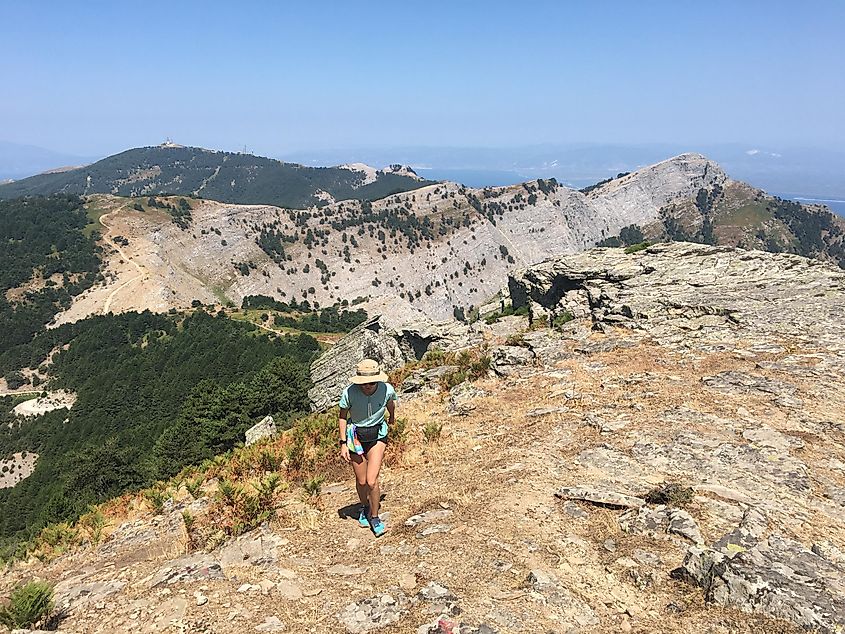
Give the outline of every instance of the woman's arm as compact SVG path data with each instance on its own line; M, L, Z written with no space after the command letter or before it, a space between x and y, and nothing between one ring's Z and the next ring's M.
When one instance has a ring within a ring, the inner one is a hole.
M348 408L340 408L339 413L338 425L339 431L339 440L341 456L344 460L348 462L350 461L349 450L346 444L347 432L347 424Z
M395 416L395 400L389 400L386 407L388 412L388 425L391 426L394 424Z

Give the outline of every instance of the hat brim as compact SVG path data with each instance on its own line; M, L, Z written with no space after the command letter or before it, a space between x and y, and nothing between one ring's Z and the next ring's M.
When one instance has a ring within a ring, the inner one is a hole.
M355 375L349 378L349 381L354 384L360 385L362 384L378 382L386 382L388 379L388 375L381 371L378 375L368 376Z

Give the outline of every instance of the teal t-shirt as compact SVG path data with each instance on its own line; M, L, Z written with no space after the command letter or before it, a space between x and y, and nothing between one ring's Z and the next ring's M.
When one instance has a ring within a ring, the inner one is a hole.
M343 409L348 409L347 422L360 427L369 427L377 425L382 425L378 436L383 437L387 435L387 424L385 413L388 402L396 399L396 394L393 386L389 383L379 382L373 395L368 397L355 383L346 387L342 394L339 405Z

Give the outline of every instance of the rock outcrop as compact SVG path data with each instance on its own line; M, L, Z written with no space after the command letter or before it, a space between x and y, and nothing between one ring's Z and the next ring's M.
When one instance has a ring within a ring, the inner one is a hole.
M755 539L746 533L740 544L729 534L711 548L701 547L690 548L682 566L673 573L679 578L688 580L703 588L707 598L716 603L789 620L807 630L831 634L841 632L845 624L845 567L822 557L795 540L779 535Z
M259 423L245 431L245 445L248 446L263 439L271 438L277 434L277 429L273 417L268 415L262 419Z
M845 305L841 300L845 287L845 272L826 264L798 256L685 243L663 243L629 255L623 249L596 249L580 254L553 259L515 273L509 278L509 291L515 307L529 304L534 318L545 315L552 319L566 311L574 316L589 315L596 329L618 326L640 330L663 343L681 343L703 337L729 342L738 333L758 339L762 345L774 337L789 336L804 342L842 348L841 324L845 321Z
M309 392L312 409L318 411L326 409L336 403L342 391L349 383L348 378L354 374L357 363L366 357L378 361L383 371L390 372L412 361L419 360L430 349L457 350L479 342L482 337L468 326L455 322L435 323L422 316L411 322L403 322L390 310L372 317L352 330L311 364L311 376L314 386Z

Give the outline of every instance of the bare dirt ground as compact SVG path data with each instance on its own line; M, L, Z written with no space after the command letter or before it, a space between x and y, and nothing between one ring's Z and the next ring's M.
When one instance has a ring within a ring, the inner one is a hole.
M9 488L13 487L19 482L29 476L35 468L38 458L38 454L31 452L25 453L18 452L5 459L0 459L0 489Z
M206 304L216 304L218 300L208 285L184 267L180 268L178 257L173 263L168 255L170 248L177 252L186 247L178 241L181 231L172 224L169 215L155 208L141 213L132 208L130 199L108 196L97 196L91 203L107 211L99 219L102 237L100 243L105 248L104 264L105 282L96 285L76 298L70 308L57 316L53 325L77 321L91 315L111 312L142 311L165 312L171 308L188 308L195 298ZM122 245L118 237L126 238L130 244ZM157 239L164 239L164 245L156 243Z

